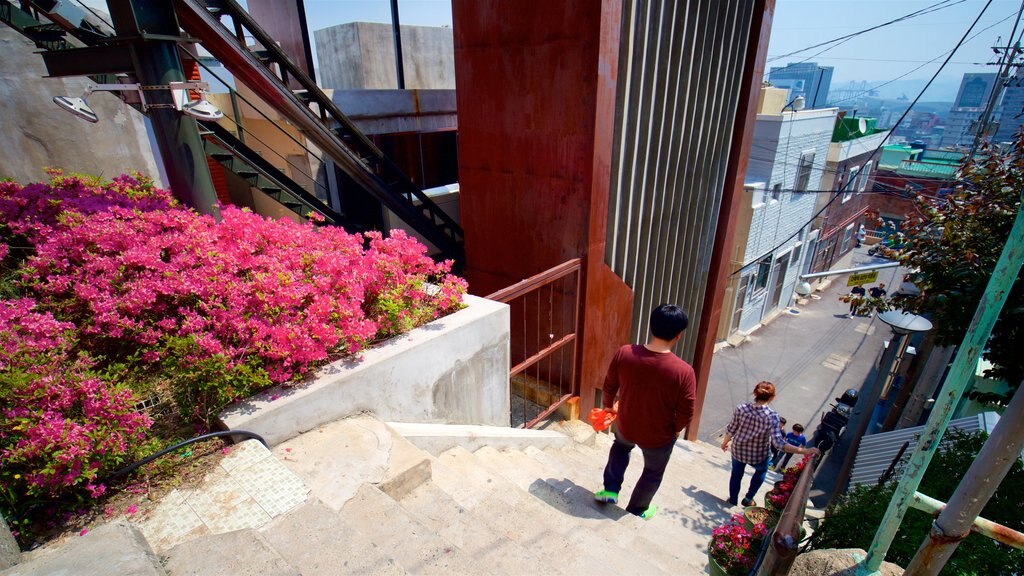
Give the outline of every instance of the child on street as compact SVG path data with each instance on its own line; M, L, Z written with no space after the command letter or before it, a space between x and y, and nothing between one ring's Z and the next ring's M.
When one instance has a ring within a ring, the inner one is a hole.
M795 423L792 427L792 431L785 435L785 440L788 444L799 447L806 446L807 442L806 438L803 434L804 428L801 424ZM790 459L791 454L779 451L772 463L771 470L784 470Z

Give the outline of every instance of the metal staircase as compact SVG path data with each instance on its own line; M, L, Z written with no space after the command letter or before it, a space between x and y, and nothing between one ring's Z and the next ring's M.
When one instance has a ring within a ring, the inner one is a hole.
M350 232L360 231L358 227L352 224L340 213L306 190L238 139L231 132L215 122L198 121L207 156L211 157L227 170L237 175L281 204L302 217L306 217L312 212L324 216L323 224L341 226ZM112 31L96 18L87 19L85 13L68 4L49 1L20 2L18 6L7 0L0 0L0 20L35 43L37 47L47 51L56 51L94 45L110 37ZM114 75L90 76L95 83L116 83L117 79ZM51 11L59 8L62 14Z
M358 232L358 228L347 221L344 215L336 211L287 176L238 139L229 131L215 122L200 121L201 134L203 138L206 154L215 160L227 170L243 178L252 186L257 188L300 216L306 217L311 212L324 216L324 224L345 227L348 232Z
M319 88L287 58L277 45L238 4L230 0L183 0L176 2L176 11L183 28L198 39L208 51L267 103L296 126L359 186L436 246L444 257L460 262L463 258L462 229L369 141ZM358 226L292 180L225 129L213 122L199 122L208 155L302 217L313 211L323 216L327 224L340 225L351 231L358 231ZM88 18L82 10L67 3L50 0L0 0L0 20L31 40L44 51L56 51L85 46L94 46L110 38L114 31L96 18ZM90 77L96 83L116 83L114 76ZM295 94L288 86L291 78L304 87ZM260 43L255 50L246 45L247 35ZM230 18L233 33L220 21Z
M357 184L437 247L445 257L461 262L463 254L463 233L461 227L444 212L361 132L300 68L293 63L270 36L234 0L175 0L175 8L180 24L239 80L294 125ZM288 86L293 80L303 89L297 93ZM249 40L255 40L258 46L250 47Z

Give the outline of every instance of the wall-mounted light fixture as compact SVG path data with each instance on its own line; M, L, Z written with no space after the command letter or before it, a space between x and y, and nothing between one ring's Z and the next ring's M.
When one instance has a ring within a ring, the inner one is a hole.
M97 84L88 86L80 97L56 96L52 101L61 108L91 123L98 123L98 116L88 104L87 99L94 91L137 91L144 112L156 108L172 108L180 111L189 116L204 120L216 120L223 117L223 113L205 98L209 87L206 82L171 82L166 85L144 86L140 84ZM174 104L148 103L143 93L148 90L171 90ZM199 91L198 100L189 100L188 90Z

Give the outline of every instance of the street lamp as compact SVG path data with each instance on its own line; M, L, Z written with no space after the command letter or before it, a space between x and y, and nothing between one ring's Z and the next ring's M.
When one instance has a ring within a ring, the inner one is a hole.
M871 388L868 392L865 403L866 411L862 412L856 431L850 441L850 445L837 478L834 490L830 499L830 503L835 501L849 475L862 438L868 431L870 425L876 421L879 402L883 394L888 388L898 370L899 364L906 349L910 335L931 330L932 324L926 318L900 310L891 310L878 314L878 318L892 329L892 336L879 363L875 378Z
M893 335L883 357L871 394L872 401L868 404L873 410L870 420L872 427L881 418L879 400L885 398L902 362L911 334L926 332L932 329L932 323L924 317L906 312L902 310L889 310L878 315L878 319L890 327Z

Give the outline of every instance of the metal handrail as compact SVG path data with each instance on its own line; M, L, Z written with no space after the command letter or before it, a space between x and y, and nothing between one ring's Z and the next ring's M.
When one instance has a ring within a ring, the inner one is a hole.
M820 457L812 457L804 468L782 513L779 520L770 536L770 541L766 546L756 571L757 576L770 575L774 576L787 575L799 551L800 533L804 518L806 506L817 463Z
M573 258L554 267L490 294L484 298L507 303L517 297L521 296L536 288L580 270L582 258Z
M165 455L190 444L218 437L231 436L239 436L251 439L255 439L269 449L267 442L259 435L255 433L243 430L228 430L208 433L180 442L170 447L164 449L152 455L116 471L100 480L101 483L105 483L111 480L130 473L139 468Z

